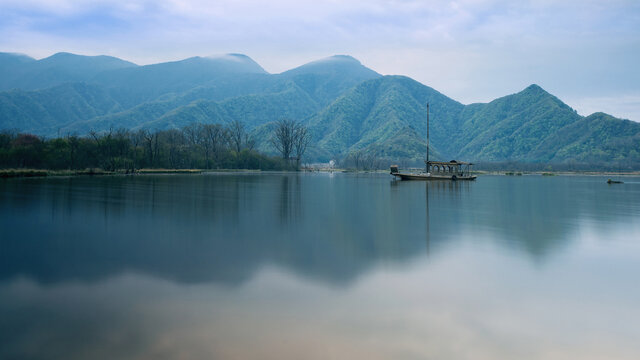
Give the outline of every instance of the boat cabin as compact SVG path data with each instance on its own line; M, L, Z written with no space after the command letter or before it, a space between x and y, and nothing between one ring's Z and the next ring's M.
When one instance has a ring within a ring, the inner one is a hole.
M471 175L471 171L472 163L463 162L452 160L448 162L434 161L425 161L426 167L426 172L432 174L436 176L446 176L450 177L454 175L459 178L469 176Z

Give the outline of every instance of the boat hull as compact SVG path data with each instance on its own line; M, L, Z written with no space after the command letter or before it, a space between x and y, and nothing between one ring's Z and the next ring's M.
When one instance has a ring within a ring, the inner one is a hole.
M390 174L402 180L419 180L426 181L437 180L462 181L471 180L475 180L477 176L465 176L447 175L425 174L420 174L398 173L392 173Z

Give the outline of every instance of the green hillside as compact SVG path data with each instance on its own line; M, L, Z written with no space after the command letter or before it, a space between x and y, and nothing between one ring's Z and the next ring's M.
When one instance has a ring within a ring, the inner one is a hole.
M129 106L136 105L148 101L152 101L163 95L170 94L180 94L198 87L206 85L222 79L233 78L250 74L266 74L263 68L245 55L232 54L213 58L203 57L195 57L179 61L106 71L95 76L91 81L111 89L119 95L120 101ZM228 79L225 83L232 83Z
M85 56L66 53L58 53L40 60L36 60L20 54L0 53L0 87L0 91L5 90L18 89L27 90L44 89L71 82L89 82L100 73L113 70L138 67L133 63L110 56Z
M183 98L173 98L163 101L147 102L124 111L96 117L88 121L72 123L61 128L64 133L86 133L92 130L99 131L122 127L134 129L164 129L179 128L194 122L209 123L227 123L234 120L238 120L245 124L249 130L266 123L279 120L284 117L295 119L301 119L309 117L318 110L318 106L314 100L294 83L290 83L280 91L238 96L218 101L199 99L183 105Z
M542 140L547 138L562 128L575 122L582 118L575 111L555 97L536 85L532 85L521 92L497 99L487 104L475 104L466 106L464 111L460 114L462 120L459 137L454 138L451 145L452 149L458 149L458 157L482 159L484 161L537 161L546 160L539 155L545 150L541 146Z
M81 83L72 83L41 90L32 91L14 90L0 93L0 128L9 129L17 129L42 134L55 135L65 122L70 123L80 123L96 117L122 110L120 104L111 97L109 93L100 87Z
M640 124L599 113L584 117L537 85L531 85L522 91L487 103L464 105L405 76L382 76L349 56L334 56L309 63L280 74L270 74L246 55L233 54L217 57L195 57L179 61L142 66L111 57L91 57L62 53L40 60L17 54L0 53L0 91L0 117L0 129L12 129L50 137L67 133L84 134L118 128L161 130L180 128L193 123L228 123L238 119L255 138L257 148L265 152L272 151L269 143L271 124L283 118L299 120L308 126L313 140L307 151L307 161L320 161L347 158L355 154L407 163L420 163L426 151L426 103L430 104L430 133L432 158L443 160L457 159L478 162L516 162L546 164L586 164L624 168L640 167Z
M19 91L20 98L13 92L0 92L0 98L11 98L0 111L0 128L14 128L40 135L53 136L59 132L84 134L90 131L104 131L116 127L159 129L173 128L190 122L216 122L237 119L246 123L249 129L283 117L306 119L321 109L324 105L332 102L346 89L354 86L363 80L381 76L349 57L332 57L308 64L278 75L269 74L249 57L237 54L231 54L226 56L211 58L194 57L181 61L144 66L137 66L104 71L93 77L89 86L105 94L104 98L115 103L108 112L101 108L85 110L86 116L69 116L64 112L36 112L29 110L45 103L60 103L62 108L75 106L73 100L66 104L65 94L53 88L49 91ZM8 62L37 62L29 58L7 55ZM33 97L40 100L30 102ZM60 62L68 58L61 57Z
M539 148L539 153L534 153L533 156L538 156L542 159L553 162L602 163L610 161L615 161L623 168L631 167L638 168L640 164L640 124L627 120L621 120L600 112L580 119L546 138Z
M309 121L318 152L328 156L341 157L351 152L372 147L383 157L406 156L412 158L424 157L426 149L426 104L431 103L431 114L438 114L436 118L432 117L431 129L432 149L444 153L446 148L447 136L458 124L458 115L464 106L440 93L409 78L400 76L386 76L364 82L349 91ZM412 135L407 138L406 149L399 149L397 136L407 136L409 129Z
M340 55L334 56L312 62L282 73L279 77L292 80L302 89L306 92L323 107L328 105L340 95L354 86L364 81L371 79L380 77L381 75L370 69L365 67L357 60L350 56Z
M640 124L599 113L586 117L581 116L557 98L536 85L532 85L520 92L483 104L462 105L430 88L405 77L386 76L382 78L364 82L348 92L309 121L316 145L313 152L320 160L345 157L350 153L363 150L391 160L412 159L416 161L423 159L426 148L426 102L431 103L431 152L435 158L444 160L457 159L485 162L511 162L569 164L600 164L612 161L620 168L640 167Z

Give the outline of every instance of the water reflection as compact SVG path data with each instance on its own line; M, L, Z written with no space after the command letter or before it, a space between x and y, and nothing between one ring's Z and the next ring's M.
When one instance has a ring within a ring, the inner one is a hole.
M615 251L616 267L601 256L589 261L595 255L583 247L573 255L548 265L549 271L540 271L499 253L479 253L472 247L462 246L450 256L441 256L437 262L418 261L403 269L372 270L355 285L337 290L313 281L309 282L272 267L263 268L243 286L230 288L208 284L186 285L138 275L122 275L91 285L72 283L44 286L22 279L0 284L0 313L4 326L0 328L0 358L85 359L141 358L222 359L397 359L401 358L476 359L568 359L635 359L640 348L637 344L640 292L628 285L639 268L638 247L627 248L628 252ZM616 266L631 271L625 275Z
M541 261L574 240L581 224L585 221L596 221L601 226L612 228L631 220L639 211L640 187L633 184L625 188L602 187L602 177L560 177L551 179L529 176L519 178L484 177L480 185L467 182L431 182L424 184L427 231L429 240L450 242L465 238L460 234L469 233L494 240L506 248L518 251L537 261ZM410 192L416 194L416 186L412 184ZM403 184L392 184L393 189Z
M610 187L596 177L483 177L476 182L399 182L382 175L340 174L222 174L198 176L154 176L13 180L0 182L0 358L94 359L161 358L204 359L357 359L496 359L637 358L640 291L631 285L640 269L640 184Z
M280 217L281 224L285 227L294 222L300 221L302 214L302 196L300 184L300 176L281 176L280 201Z
M0 182L0 224L3 229L0 257L0 280L23 276L45 283L82 280L93 281L128 272L139 272L179 282L194 283L211 281L234 285L247 281L257 269L269 264L276 264L303 276L337 285L346 284L378 264L401 263L419 256L436 256L445 249L470 241L490 241L541 262L570 243L582 222L589 221L604 227L615 227L638 216L638 186L602 187L599 179L585 178L484 177L479 182L400 182L381 175L309 175L273 174L254 175L154 176L17 180Z

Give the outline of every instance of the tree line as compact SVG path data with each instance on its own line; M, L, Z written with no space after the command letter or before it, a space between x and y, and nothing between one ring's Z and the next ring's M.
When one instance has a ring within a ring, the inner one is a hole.
M346 155L340 162L340 166L349 169L362 170L366 171L384 169L388 168L388 161L386 161L378 155L378 152L373 149L361 150L363 149L352 152Z
M121 128L100 133L91 131L87 136L79 136L71 134L62 137L47 139L31 134L8 130L0 131L0 168L27 168L60 170L64 169L77 170L98 168L108 171L121 171L132 172L144 168L189 169L240 169L291 170L299 168L301 158L304 153L310 137L305 127L293 120L282 120L277 122L270 142L281 155L280 158L259 153L255 148L256 142L248 133L243 123L237 120L225 125L214 123L194 123L178 129L152 131L144 129L134 131Z

